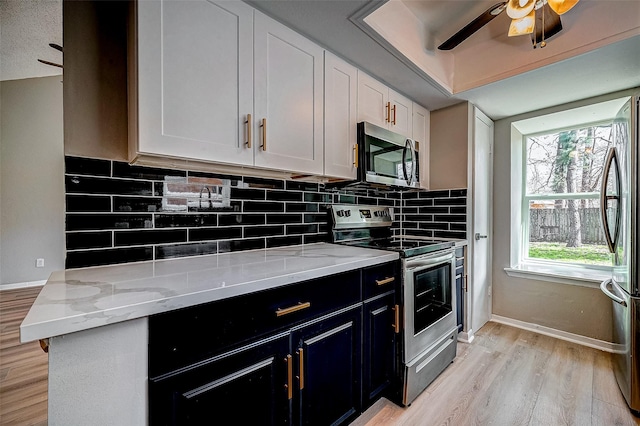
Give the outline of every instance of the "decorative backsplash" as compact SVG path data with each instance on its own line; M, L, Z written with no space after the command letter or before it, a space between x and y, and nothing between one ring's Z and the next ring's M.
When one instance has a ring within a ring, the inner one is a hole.
M462 189L418 192L402 193L401 225L403 234L427 237L466 239L466 219L467 189Z
M329 237L327 204L346 203L393 206L395 211L394 232L425 236L465 238L465 220L466 190L401 193L379 193L373 190L345 191L327 190L323 184L134 166L122 162L66 156L65 160L66 214L66 268L72 268L171 258L328 241Z

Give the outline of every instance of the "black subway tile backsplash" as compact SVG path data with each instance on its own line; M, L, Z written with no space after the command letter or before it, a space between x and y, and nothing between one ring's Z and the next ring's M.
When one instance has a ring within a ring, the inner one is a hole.
M111 161L96 159L84 158L67 156L65 159L65 174L71 175L75 174L78 175L107 176L107 177L111 175Z
M101 249L82 251L67 251L66 258L66 268L75 268L126 263L140 261L153 260L153 247L129 247L131 248L111 249Z
M152 195L152 182L146 181L141 181L126 179L119 179L101 178L73 175L67 175L65 181L66 193L103 194L132 195Z
M67 250L87 249L96 248L108 248L112 247L112 231L98 231L94 232L91 231L87 232L68 232L66 235L66 246Z
M187 231L184 229L177 230L171 229L165 230L152 230L130 231L114 231L114 246L121 246L146 245L155 244L170 243L187 242Z
M143 260L162 259L330 241L329 216L325 207L332 203L378 205L393 206L395 232L428 237L465 238L466 222L466 189L440 191L404 192L380 192L369 189L325 189L325 185L312 182L291 181L138 166L132 166L126 163L69 156L65 158L67 268L123 263Z
M66 195L66 212L111 212L111 197L107 196L76 195L75 195Z

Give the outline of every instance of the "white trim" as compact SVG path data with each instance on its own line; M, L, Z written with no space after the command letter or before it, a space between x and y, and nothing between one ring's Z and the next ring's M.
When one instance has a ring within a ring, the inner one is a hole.
M42 286L46 283L47 280L42 280L40 281L20 282L16 283L4 284L0 284L0 291L25 288L31 287Z
M495 322L544 335L584 346L604 351L611 353L615 352L613 343L572 333L518 320L493 314L491 320Z
M467 332L463 331L458 333L457 339L459 342L468 343L472 343L474 339L475 335L473 330L471 329L470 329L466 331Z
M560 271L555 271L548 268L541 267L537 268L531 265L526 266L508 267L504 269L508 276L512 277L537 280L578 286L592 288L599 288L601 282L610 277L610 273L604 271L586 270L583 272L564 270Z

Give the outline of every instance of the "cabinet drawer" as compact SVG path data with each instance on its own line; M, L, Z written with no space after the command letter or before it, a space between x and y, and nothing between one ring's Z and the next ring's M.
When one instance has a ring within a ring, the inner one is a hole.
M455 254L456 258L463 258L464 256L464 247L459 247L455 249Z
M150 355L149 374L151 378L194 363L248 343L300 323L361 301L360 271L351 271L287 286L196 306L149 317L149 351Z
M398 262L391 262L363 269L363 287L364 299L367 299L376 295L398 288L400 281L398 273Z

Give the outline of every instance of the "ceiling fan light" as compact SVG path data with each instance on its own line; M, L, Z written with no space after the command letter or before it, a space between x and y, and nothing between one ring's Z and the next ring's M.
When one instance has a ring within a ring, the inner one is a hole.
M579 0L546 0L551 9L559 15L561 15L567 12L577 4Z
M509 17L513 19L520 19L526 17L534 8L537 0L509 0L507 4L506 12ZM558 1L563 1L561 0L555 0Z
M535 11L532 10L530 14L522 18L518 19L513 19L510 25L508 35L509 37L529 34L533 33L535 25Z

